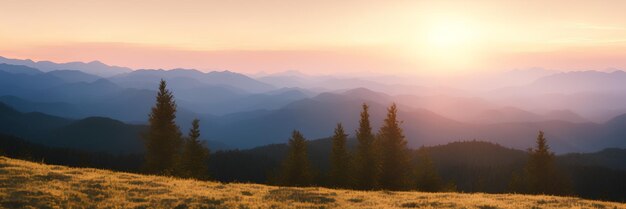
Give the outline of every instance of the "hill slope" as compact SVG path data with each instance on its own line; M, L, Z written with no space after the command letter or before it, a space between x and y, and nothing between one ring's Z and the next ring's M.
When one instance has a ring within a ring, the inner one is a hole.
M269 186L254 184L227 184L124 173L101 170L44 165L0 156L0 207L12 208L33 207L37 208L58 207L62 208L101 207L146 208L297 208L305 207L362 208L414 208L418 207L435 208L526 208L536 207L551 208L626 208L626 204L586 200L570 197L536 196L504 194L495 195L485 194L435 193L410 192L364 191L339 190L320 188L301 188Z

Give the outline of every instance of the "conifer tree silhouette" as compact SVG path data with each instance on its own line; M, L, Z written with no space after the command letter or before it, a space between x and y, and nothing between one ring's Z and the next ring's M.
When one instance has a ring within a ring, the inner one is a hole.
M381 164L380 185L383 189L398 190L410 189L411 185L410 175L412 170L407 146L407 142L400 126L400 122L397 118L397 108L395 103L388 108L387 116L378 134L378 144L380 151L380 160Z
M158 93L156 97L156 104L153 106L149 115L149 124L147 132L143 137L146 148L144 171L153 174L157 174L172 175L179 155L182 142L181 133L175 122L176 115L176 105L172 93L167 88L166 80L161 80Z
M187 138L185 139L181 157L180 168L180 176L185 177L200 179L208 179L208 167L209 149L205 147L200 139L199 120L195 118L192 122L192 127L189 131Z
M569 193L570 187L566 177L557 169L555 162L555 155L551 152L543 131L539 131L536 141L536 147L528 150L529 154L529 159L526 165L525 169L527 188L530 193L537 194L542 194L563 195Z
M513 173L508 186L511 192L538 194L565 195L571 193L571 186L567 177L557 167L555 163L555 155L551 152L543 131L540 131L536 139L536 147L528 149L528 160L522 173Z
M369 190L377 188L377 180L379 171L379 167L377 155L374 143L375 140L370 123L368 110L369 106L364 103L362 106L362 111L360 115L359 127L356 133L358 143L357 148L355 169L354 170L354 175L356 182L356 188L364 190Z
M341 123L338 123L335 129L334 134L332 138L332 149L330 159L331 163L330 172L329 176L331 185L335 187L345 188L351 185L350 171L351 167L351 160L346 145L347 140L347 136Z
M291 138L288 143L289 149L287 157L283 163L282 175L280 180L282 185L291 186L307 186L311 185L312 181L312 173L308 159L307 154L307 141L299 131L294 130Z

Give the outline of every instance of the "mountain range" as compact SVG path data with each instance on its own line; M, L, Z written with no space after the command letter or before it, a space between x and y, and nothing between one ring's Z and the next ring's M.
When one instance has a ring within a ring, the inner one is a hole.
M57 64L52 62L0 58L0 100L8 110L1 114L18 115L29 115L45 122L52 119L67 122L57 123L68 127L71 122L105 122L111 126L122 124L132 127L145 125L156 94L155 90L160 80L165 78L178 104L177 121L183 131L187 130L192 119L199 117L204 140L222 143L221 147L248 148L287 141L292 129L300 130L309 139L329 137L336 123L342 122L350 134L356 129L360 108L363 103L370 105L373 127L379 127L388 106L394 102L398 104L404 132L411 147L442 144L459 140L481 139L524 150L531 146L538 131L545 131L553 149L559 153L596 151L611 147L626 148L626 116L626 92L622 83L626 83L626 73L620 71L610 72L588 71L562 73L547 71L533 72L531 78L540 77L528 84L483 91L472 91L455 87L438 86L434 87L402 83L390 84L388 80L370 80L366 77L311 76L296 72L252 77L229 71L202 72L192 69L155 70L151 69L134 70L106 65L99 62L82 63L78 62ZM53 130L64 136L59 127L49 127L41 132L48 134ZM81 143L68 137L58 144ZM27 130L25 137L33 137L39 140L53 140L45 137L30 135ZM16 118L5 117L8 125ZM130 150L116 150L123 153Z

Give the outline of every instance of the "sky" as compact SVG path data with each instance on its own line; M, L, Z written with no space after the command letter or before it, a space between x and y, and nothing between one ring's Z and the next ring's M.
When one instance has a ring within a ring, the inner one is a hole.
M626 1L538 1L533 0L519 1L372 1L364 0L326 1L231 0L227 1L193 0L166 1L156 0L65 0L45 1L23 0L0 0L0 56L61 62L98 60L110 64L135 68L194 68L202 70L229 70L246 73L273 72L296 70L307 73L340 74L344 73L461 75L494 71L540 67L557 70L589 70L626 69Z

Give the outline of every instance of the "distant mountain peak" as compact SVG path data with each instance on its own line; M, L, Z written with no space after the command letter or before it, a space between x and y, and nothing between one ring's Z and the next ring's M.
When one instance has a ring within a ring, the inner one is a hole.
M554 110L550 111L543 116L547 119L558 120L573 122L578 123L589 122L589 120L570 110L566 109L562 110Z
M102 84L111 85L115 86L116 84L108 80L108 79L101 78L97 80L96 80L93 82L91 83L96 84Z
M100 61L96 60L88 62L88 64L94 64L103 65L105 64Z
M362 87L358 87L360 88L356 88L344 91L342 94L348 96L367 100L382 101L391 99L391 96L381 92L374 91L370 89Z
M626 91L626 74L622 71L607 72L592 70L586 70L584 71L575 71L563 72L540 78L536 80L528 86L524 87L526 92L555 93L565 93L569 94L573 93L590 92L609 92Z
M107 117L93 116L91 117L84 118L75 122L75 124L83 123L84 124L92 124L90 125L97 124L103 124L120 125L120 126L124 125L124 123L118 120L112 119Z
M135 73L150 72L164 72L167 70L161 69L138 69L131 72L127 72L130 73Z
M246 77L248 76L239 73L227 70L222 70L224 71L211 71L205 74L222 75L228 75L241 76Z
M346 95L364 97L375 96L386 95L383 93L374 91L367 88L361 87L358 88L350 89L343 92L340 94Z
M160 79L164 79L175 86L185 86L185 88L196 88L203 85L214 86L227 86L232 89L242 90L249 93L258 93L271 91L276 89L275 87L263 82L251 78L243 74L238 73L226 70L222 71L213 71L205 73L196 69L189 69L178 68L169 70L157 69L140 69L127 73L112 77L111 80L119 85L128 87L129 86L136 88L145 88L149 85L151 90Z
M2 57L0 57L0 62L9 64L18 65L22 65L38 69L45 72L62 69L77 70L96 75L105 77L109 77L115 75L132 71L130 68L108 65L96 60L87 63L81 62L77 62L57 63L50 61L34 61L30 59L23 60L19 59L13 59Z
M606 124L616 124L621 125L626 124L626 113L624 114L622 114L617 116L606 122Z
M196 69L192 69L180 68L174 68L176 69L166 70L169 71L178 71L193 72L198 72L202 73L202 72Z
M22 65L15 65L3 63L0 63L0 71L2 71L15 74L23 74L34 75L44 73L39 70L34 68Z

